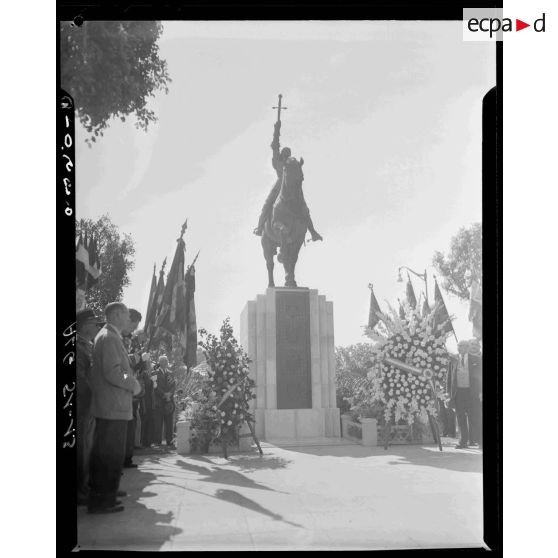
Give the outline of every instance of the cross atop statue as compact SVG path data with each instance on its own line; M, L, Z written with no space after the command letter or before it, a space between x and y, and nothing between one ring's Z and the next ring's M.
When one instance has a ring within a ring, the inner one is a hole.
M283 107L282 104L282 94L279 94L278 97L278 106L272 108L277 110L277 121L280 121L280 118L281 110L287 110L287 107Z

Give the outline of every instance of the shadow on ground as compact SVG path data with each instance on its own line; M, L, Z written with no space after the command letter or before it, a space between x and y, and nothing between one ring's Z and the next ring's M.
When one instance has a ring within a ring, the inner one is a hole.
M463 472L476 472L481 473L483 467L482 454L481 450L471 449L457 450L452 447L446 446L441 453L436 446L400 445L394 445L385 450L381 446L368 447L357 445L349 446L281 447L287 451L318 456L324 456L347 457L359 459L371 459L385 457L396 458L387 462L395 466L415 465L439 468Z
M245 508L267 516L277 521L279 521L295 527L305 528L302 525L286 520L280 515L272 512L268 510L256 502L235 491L223 489L218 489L215 494L215 497L219 499Z
M80 550L93 549L100 550L104 549L149 550L155 551L160 550L163 545L173 537L181 533L182 529L172 526L174 516L172 512L161 513L148 508L144 503L139 503L140 499L148 498L157 495L145 489L158 479L155 474L137 469L130 473L124 473L128 476L121 485L128 491L128 496L122 499L125 508L123 512L112 514L89 515L86 508L78 508L78 543Z
M482 454L478 451L469 451L465 450L461 451L435 451L421 447L414 451L388 451L390 455L394 455L401 458L401 460L388 462L391 465L398 466L413 465L431 467L435 467L460 472L482 473L483 467Z
M241 488L249 488L270 491L284 494L283 492L275 490L258 483L236 471L222 468L203 456L196 456L194 460L208 463L211 467L202 466L182 460L172 463L161 461L157 457L148 458L143 462L149 462L172 474L166 474L158 473L151 485L161 484L178 488L186 492L191 492L242 507L261 514L272 519L295 527L304 528L303 526L285 519L279 514L275 513L253 500L236 491L222 488L217 489L214 495L195 489L192 485L196 482L205 482L237 486ZM261 461L256 457L258 465L266 465L270 468L284 467L289 462L281 458L270 458ZM180 484L171 480L178 480L182 471L197 473L201 478L195 477L190 485ZM238 459L240 467L246 467L250 470L254 470L250 457L242 457ZM227 462L224 466L228 466L232 463Z
M182 470L200 475L202 477L195 479L204 482L209 482L217 484L226 484L234 486L239 486L243 488L255 488L259 490L265 490L278 491L261 484L237 471L233 471L229 469L223 469L215 465L210 461L203 457L197 457L195 461L201 461L207 463L210 467L195 464L189 461L184 461L180 458L176 463Z
M274 456L258 455L250 456L243 455L239 456L230 456L228 465L236 467L240 470L249 473L258 470L269 469L273 470L278 469L286 469L291 462L285 458Z

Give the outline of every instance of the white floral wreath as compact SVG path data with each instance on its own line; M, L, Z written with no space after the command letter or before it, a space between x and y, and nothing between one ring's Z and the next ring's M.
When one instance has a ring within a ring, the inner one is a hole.
M447 368L449 359L445 344L447 334L442 333L442 327L433 328L432 323L433 313L421 317L419 312L408 307L405 319L401 319L394 310L390 316L379 314L383 321L385 334L379 335L369 330L368 335L377 342L375 349L378 363L371 374L372 384L372 400L381 402L384 409L384 416L386 423L392 420L396 423L402 419L412 425L417 419L426 424L430 415L436 417L438 413L438 399L444 399ZM393 364L383 362L386 357L398 360L422 370L430 370L427 374L416 375L405 371Z

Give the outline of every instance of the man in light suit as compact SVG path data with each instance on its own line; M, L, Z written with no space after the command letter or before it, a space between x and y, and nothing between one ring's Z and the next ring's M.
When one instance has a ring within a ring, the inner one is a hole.
M459 341L457 357L452 357L448 371L447 383L451 406L455 409L460 433L460 441L456 448L466 448L472 443L481 443L481 416L479 412L482 396L482 360L476 356L469 356L469 341Z
M88 506L88 513L110 513L122 511L123 507L116 497L126 495L118 490L124 462L128 421L132 420L132 396L140 392L140 385L134 377L127 352L123 343L122 335L130 326L129 309L122 303L109 303L105 309L106 324L99 332L95 338L93 350L93 364L90 383L92 393L91 412L96 420L96 428L90 463L90 496Z

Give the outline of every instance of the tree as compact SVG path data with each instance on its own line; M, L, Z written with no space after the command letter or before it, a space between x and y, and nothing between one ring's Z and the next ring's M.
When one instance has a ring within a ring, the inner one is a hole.
M442 286L449 292L455 295L462 300L468 301L470 297L470 287L474 278L482 286L482 227L480 223L476 223L467 228L463 226L451 240L449 252L447 256L436 250L433 259L433 264L443 280Z
M345 347L337 347L335 351L336 359L336 367L337 405L342 414L348 412L351 408L351 401L365 381L367 375L374 363L374 353L373 346L369 343L359 343Z
M91 136L85 141L95 141L97 136L102 135L111 117L119 117L123 122L128 115L135 114L137 128L147 130L150 123L157 120L154 112L146 107L149 96L153 97L156 91L161 89L168 93L167 85L171 80L168 74L166 61L160 59L157 41L162 31L162 22L150 21L86 21L79 27L70 22L62 22L60 29L60 59L61 87L73 97L79 119Z
M337 372L347 372L361 376L365 376L374 363L374 353L373 346L369 343L358 343L345 347L337 347L335 351L336 359L336 366Z
M128 234L121 235L117 226L113 224L108 215L104 215L96 221L89 219L82 219L76 222L76 235L87 233L88 237L94 236L97 240L102 272L96 284L86 290L86 305L100 313L108 303L121 300L123 289L130 284L129 273L134 267L134 261L135 249L132 237Z

